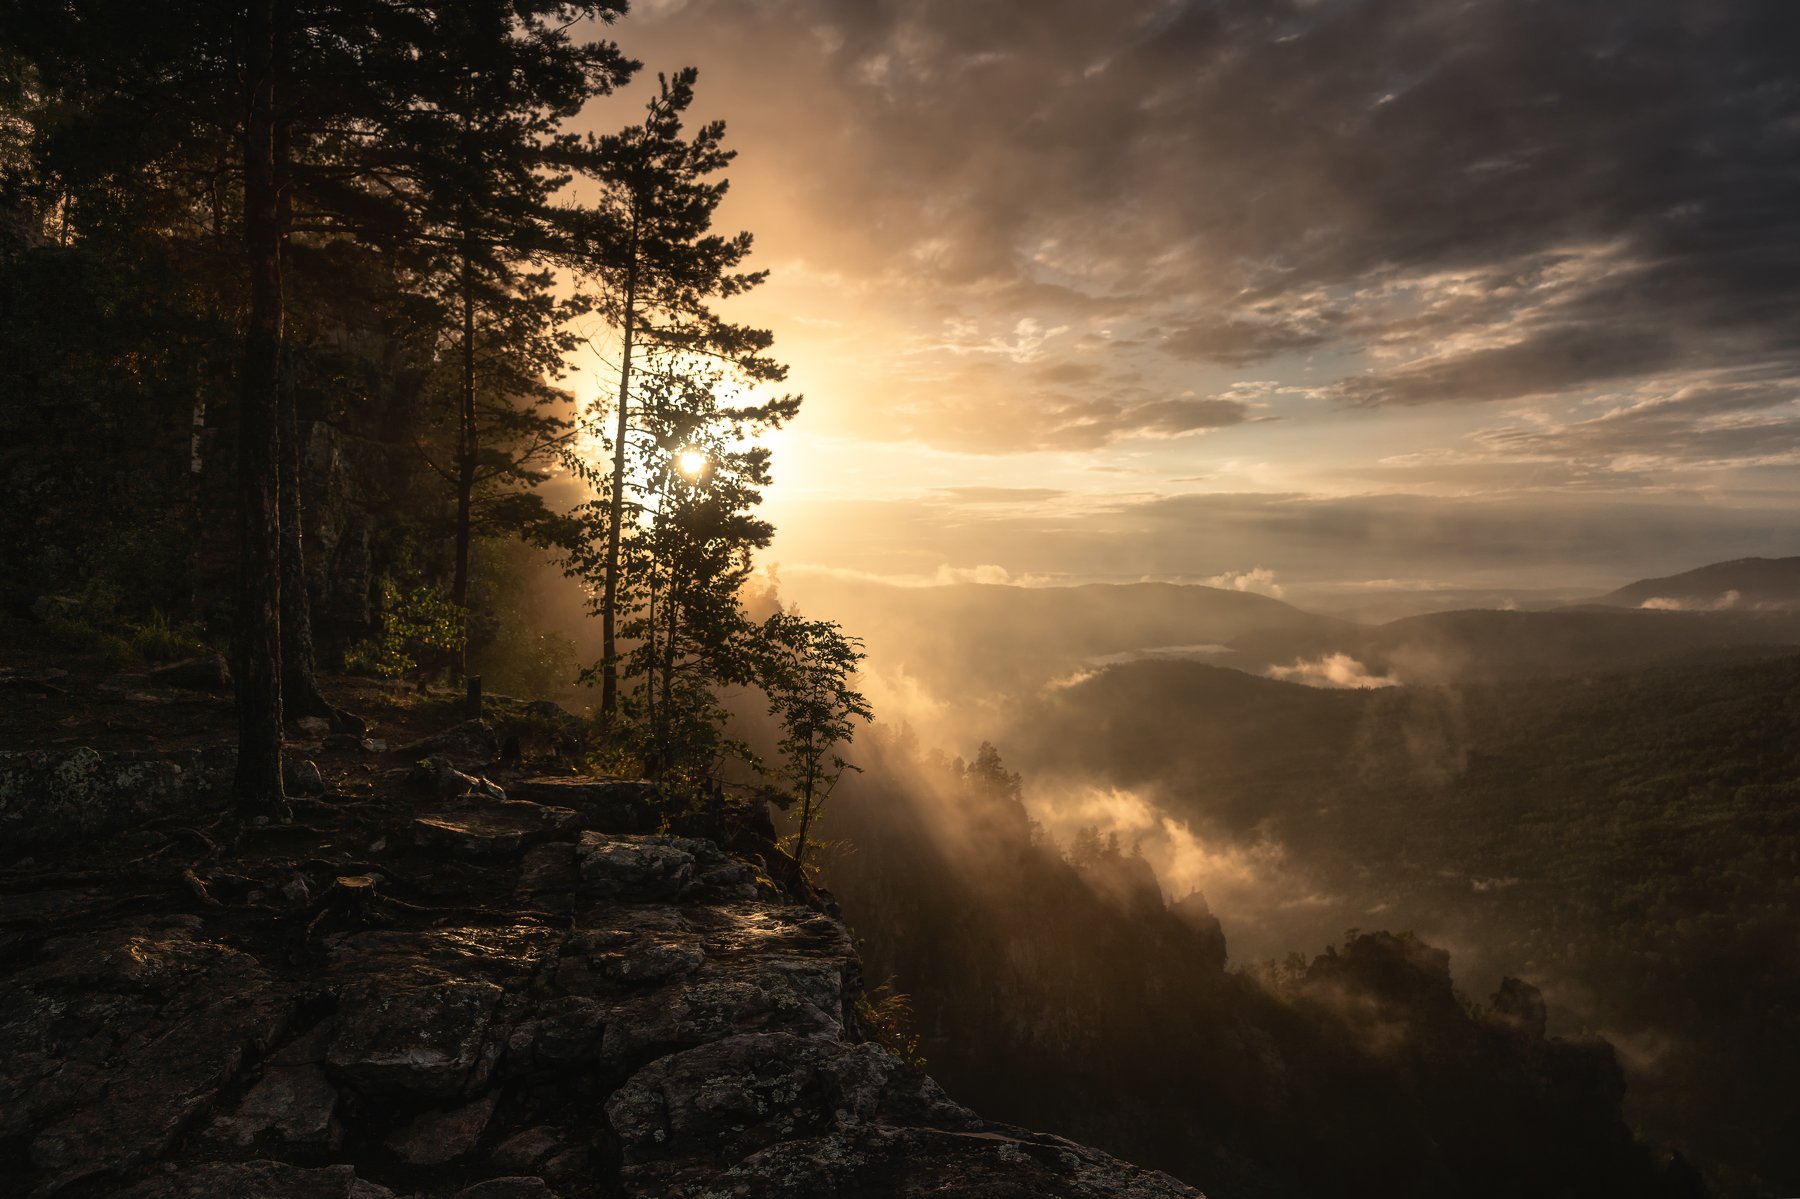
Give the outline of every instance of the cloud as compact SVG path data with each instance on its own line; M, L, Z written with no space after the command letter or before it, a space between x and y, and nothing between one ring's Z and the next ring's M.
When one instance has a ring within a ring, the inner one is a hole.
M1058 489L988 486L959 486L933 489L933 494L957 503L970 504L1030 504L1046 502L1065 496L1068 492Z
M1773 379L1800 379L1800 174L1800 100L1787 60L1800 20L1787 0L1701 5L1679 0L1590 5L1431 0L999 1L867 5L844 0L657 3L619 32L649 62L702 61L701 106L728 116L738 149L732 204L781 268L829 272L848 301L909 331L910 378L886 373L880 415L890 434L958 448L1090 448L1244 424L1221 379L1182 397L1181 368L1320 358L1318 394L1360 408L1503 401L1751 366ZM771 68L789 85L765 87Z
M1267 672L1268 676L1278 680L1329 689L1373 689L1398 686L1401 680L1392 676L1373 674L1360 662L1344 653L1333 653L1311 661L1298 660L1291 666L1271 666Z
M1612 398L1599 415L1559 419L1542 416L1530 423L1493 426L1476 432L1474 442L1497 458L1524 458L1580 464L1596 471L1673 471L1760 464L1787 465L1800 460L1800 385L1744 377L1745 371L1692 380L1651 380L1629 392Z
M1697 602L1680 598L1660 597L1652 597L1645 600L1638 606L1643 609L1665 611L1722 611L1735 608L1741 599L1741 592L1729 589L1710 602Z
M1275 572L1259 566L1247 571L1222 573L1203 580L1204 585L1243 592L1252 592L1278 598L1285 594L1285 588L1277 582Z

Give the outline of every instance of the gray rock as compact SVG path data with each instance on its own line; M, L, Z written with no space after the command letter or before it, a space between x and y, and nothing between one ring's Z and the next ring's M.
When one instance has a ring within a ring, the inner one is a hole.
M549 895L572 895L579 882L576 851L574 846L562 843L550 843L536 846L528 850L522 858L516 892L519 897L528 899Z
M494 801L485 798L414 818L413 833L418 844L445 848L463 857L485 858L516 856L526 848L568 830L573 824L577 815L567 808L551 808L524 801Z
M482 1086L491 1070L494 1055L484 1052L488 1027L503 990L492 982L418 970L408 975L376 978L352 986L341 994L336 1027L326 1060L331 1076L363 1094L378 1097L405 1096L440 1101L459 1097Z
M485 1084L503 1050L503 1029L491 1029L506 991L522 989L552 961L564 934L523 925L515 928L452 928L411 931L374 931L331 939L325 977L339 989L339 1005L326 1058L329 1075L342 1084L372 1097L408 1097L441 1103L476 1093Z
M348 733L339 732L325 735L322 742L324 747L332 750L371 753L378 752L385 749L385 742Z
M285 788L292 795L322 795L326 788L320 771L316 764L309 760L290 756L283 759L283 779Z
M265 1135L289 1144L335 1148L342 1142L342 1131L334 1117L338 1094L318 1064L271 1065L229 1116L219 1117L208 1130L208 1136L247 1148Z
M158 754L128 752L102 753L86 746L67 750L0 752L0 844L19 850L64 842L132 826L159 817L213 810L227 802L229 779L236 755L232 752L192 751Z
M491 1119L499 1094L491 1092L482 1098L455 1110L426 1112L388 1140L386 1145L409 1165L421 1166L441 1165L466 1155L475 1147Z
M231 690L231 675L224 658L218 654L187 659L149 670L147 674L148 683L157 687L220 693Z
M544 1177L550 1181L560 1183L572 1183L589 1178L593 1172L592 1155L588 1149L577 1146L563 1151L550 1158L543 1167Z
M505 1140L489 1154L488 1161L496 1168L523 1173L531 1171L562 1147L564 1139L556 1130L546 1127L535 1127L520 1132Z
M727 1037L655 1061L632 1077L607 1103L608 1120L622 1142L628 1164L661 1158L686 1157L723 1164L782 1141L814 1136L848 1122L884 1122L966 1130L980 1127L979 1119L947 1099L933 1081L873 1044L850 1045L827 1036L802 1037L777 1033Z
M302 733L309 737L328 740L331 735L331 722L325 718L316 716L305 716L297 719L294 724Z
M662 1161L626 1166L622 1180L630 1193L680 1198L781 1195L784 1199L834 1199L846 1195L879 1195L887 1199L934 1199L952 1194L960 1199L1206 1199L1200 1192L1160 1172L1137 1167L1059 1138L1001 1127L961 1131L851 1123L816 1137L780 1141L725 1167L689 1161Z
M210 1108L249 1052L270 1040L285 1020L288 1005L258 962L243 952L197 938L188 927L115 929L50 943L43 959L7 980L8 999L0 1013L0 1137L27 1139L31 1161L56 1189L84 1176L124 1169L160 1155L188 1125Z
M429 791L442 800L451 801L471 797L503 801L507 799L506 791L485 778L473 776L459 770L446 758L439 754L418 760L408 779L414 786Z
M512 1176L493 1179L464 1189L456 1194L452 1199L555 1199L555 1194L541 1178L528 1176Z
M516 1024L508 1038L506 1057L507 1072L514 1074L569 1067L598 1061L604 1023L609 1009L599 1001L579 996L560 996L533 1006L530 1017Z
M599 898L621 898L636 902L667 902L677 899L694 875L695 855L681 838L662 836L614 836L590 831L583 833L577 846L583 895Z
M205 1163L184 1168L177 1172L154 1177L113 1195L112 1199L301 1199L393 1199L393 1191L359 1178L351 1165L333 1165L311 1170L275 1161L262 1161Z
M644 937L636 944L607 943L617 932L573 937L558 968L558 981L569 990L616 997L603 1036L601 1056L608 1063L632 1062L655 1050L697 1045L741 1033L764 1032L842 1036L846 1004L860 977L854 949L840 924L790 907L745 902L727 907L691 909L663 934Z
M550 805L573 808L581 814L581 827L609 833L646 833L654 831L658 824L655 803L655 784L646 780L633 780L584 776L544 776L511 783L510 794L514 797Z
M498 758L499 744L494 728L483 720L468 720L441 732L398 747L393 752L414 760L435 756L443 757L458 765L473 766L484 765Z
M30 610L33 618L41 621L72 618L79 614L81 603L74 597L44 594L33 598Z

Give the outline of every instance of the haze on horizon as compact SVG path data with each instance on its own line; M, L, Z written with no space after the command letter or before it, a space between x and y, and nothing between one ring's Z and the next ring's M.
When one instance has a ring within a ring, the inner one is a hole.
M769 556L788 578L814 568L908 579L1209 581L1300 594L1427 586L1604 588L1722 558L1793 553L1800 529L1797 301L1800 297L1800 90L1788 63L1800 16L1780 2L1558 5L1420 0L1124 0L1119 4L640 0L621 29L649 73L699 67L698 117L724 117L738 157L720 227L752 229L769 279L736 312L771 329L808 408L782 440L768 510L782 533ZM604 356L577 363L583 390L606 387ZM608 128L624 101L613 100L593 123Z

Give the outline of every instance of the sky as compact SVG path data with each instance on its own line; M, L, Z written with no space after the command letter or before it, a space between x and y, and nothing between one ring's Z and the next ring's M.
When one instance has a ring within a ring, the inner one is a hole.
M1463 586L1609 586L1727 558L1800 552L1800 71L1800 5L1784 0L638 0L612 33L646 71L594 113L596 126L625 124L665 70L699 68L695 117L724 119L737 158L719 225L750 230L769 281L730 314L770 328L807 407L780 439L768 513L782 531L770 557L787 573L828 570L903 579L1049 582L1156 578L1259 589ZM607 371L598 359L577 367L600 389Z

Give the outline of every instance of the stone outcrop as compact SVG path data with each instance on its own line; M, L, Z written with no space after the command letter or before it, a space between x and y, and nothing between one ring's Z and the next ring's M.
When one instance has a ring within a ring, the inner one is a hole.
M103 753L91 748L0 752L0 846L30 848L110 833L156 818L190 814L219 806L236 761L231 749Z
M515 783L504 800L481 790L452 801L327 798L313 828L248 836L232 857L172 872L164 889L136 882L33 887L15 870L0 915L0 1170L22 1194L177 1199L230 1195L260 1199L572 1199L588 1196L1195 1196L1181 1183L1059 1139L992 1124L954 1102L929 1077L870 1040L858 1013L860 962L845 926L789 898L762 870L702 839L646 832L640 784L558 778ZM353 908L333 906L333 872L351 873L373 897ZM345 846L392 845L382 861L350 857Z

